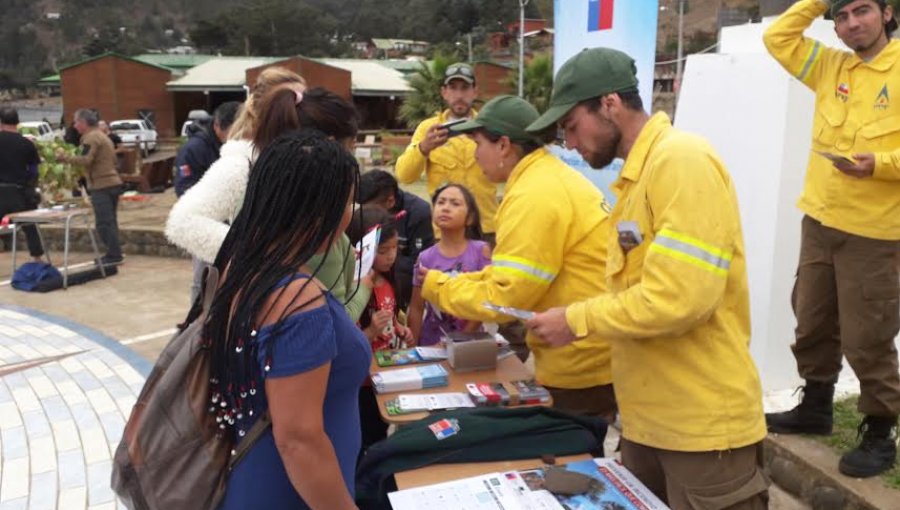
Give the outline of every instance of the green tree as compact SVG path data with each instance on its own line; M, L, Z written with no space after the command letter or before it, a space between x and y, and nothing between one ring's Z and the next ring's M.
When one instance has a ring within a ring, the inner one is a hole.
M435 55L430 65L423 62L419 70L410 77L409 82L410 86L413 90L405 99L399 110L399 118L407 123L409 127L413 128L423 120L444 109L444 102L441 96L441 90L444 74L448 66L458 60L444 55Z
M523 83L523 97L542 114L548 108L552 92L553 78L553 72L552 57L548 54L538 54L530 62L526 62ZM510 72L507 83L514 91L518 91L518 66Z

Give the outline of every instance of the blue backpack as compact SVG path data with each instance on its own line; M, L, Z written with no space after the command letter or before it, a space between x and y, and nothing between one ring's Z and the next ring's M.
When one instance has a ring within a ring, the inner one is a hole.
M62 280L62 274L52 265L40 262L29 262L22 265L14 272L11 283L13 288L19 290L32 292L39 291L38 288L41 282L45 282L49 280Z

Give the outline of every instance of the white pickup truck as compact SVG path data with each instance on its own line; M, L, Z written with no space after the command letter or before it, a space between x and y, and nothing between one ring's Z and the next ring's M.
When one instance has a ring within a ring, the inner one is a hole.
M121 138L123 145L137 146L144 154L148 154L156 149L158 136L157 132L147 121L140 119L130 119L128 120L120 120L114 121L109 124L110 130L116 134Z
M42 121L37 121L33 122L22 122L18 125L18 129L21 134L27 138L43 142L51 142L60 137L53 130L48 122Z

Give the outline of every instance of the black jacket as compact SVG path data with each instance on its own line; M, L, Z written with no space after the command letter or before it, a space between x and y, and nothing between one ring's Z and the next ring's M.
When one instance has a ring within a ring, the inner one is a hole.
M399 308L404 310L408 307L411 297L413 273L413 269L420 252L433 245L435 241L431 213L431 208L428 202L409 192L402 191L398 194L396 210L405 211L405 215L397 223L399 239L398 256L394 266L395 282L395 290Z
M175 161L175 194L180 197L192 186L202 178L208 168L218 159L221 145L216 136L207 129L198 129L178 151Z

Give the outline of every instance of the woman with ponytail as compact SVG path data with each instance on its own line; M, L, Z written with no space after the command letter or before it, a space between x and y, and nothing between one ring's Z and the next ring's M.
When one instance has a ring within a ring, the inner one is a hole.
M280 68L269 68L261 74L253 94L247 102L230 135L234 138L222 147L221 157L206 173L173 207L166 226L166 235L170 241L210 264L214 261L243 203L250 169L257 155L280 134L300 128L313 128L340 142L350 149L358 131L357 113L353 105L336 95L321 88L306 90L300 76ZM361 314L370 295L371 278L362 278L362 285L357 284L352 273L355 258L348 240L342 235L331 249L310 262L320 268L319 277L340 301L344 301L348 312L355 321Z

